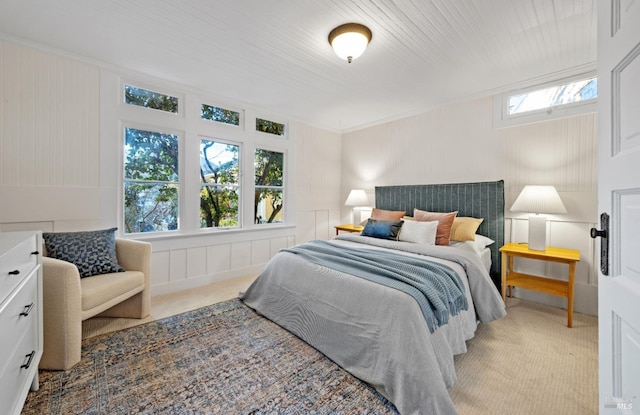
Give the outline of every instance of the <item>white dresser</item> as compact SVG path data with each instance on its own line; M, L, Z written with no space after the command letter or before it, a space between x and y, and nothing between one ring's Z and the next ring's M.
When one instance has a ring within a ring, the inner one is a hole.
M38 366L43 350L42 306L41 233L33 231L27 232L0 232L0 414L20 414L29 389L38 390Z

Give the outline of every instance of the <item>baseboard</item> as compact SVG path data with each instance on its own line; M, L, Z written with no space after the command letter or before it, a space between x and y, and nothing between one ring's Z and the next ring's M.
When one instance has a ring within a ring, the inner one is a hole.
M189 278L176 281L171 281L164 283L151 286L151 295L154 296L168 294L215 283L225 281L250 275L258 275L264 266L264 264L260 264L220 273L193 278Z

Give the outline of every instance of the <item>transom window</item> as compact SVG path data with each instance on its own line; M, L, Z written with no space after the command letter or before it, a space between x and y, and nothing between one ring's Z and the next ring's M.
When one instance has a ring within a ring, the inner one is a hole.
M240 112L205 104L201 104L201 118L205 120L213 121L232 125L239 126L240 122Z
M529 91L508 96L508 113L510 116L539 110L544 110L564 105L590 100L597 98L597 79L595 76L586 79L582 79L544 88Z
M168 95L144 89L129 85L125 85L125 103L168 112L176 114L178 113L178 98Z
M595 72L549 82L501 94L495 96L493 102L494 126L497 128L548 120L557 118L577 115L597 111L597 79Z
M256 118L256 131L272 134L280 136L285 136L285 124L260 118Z

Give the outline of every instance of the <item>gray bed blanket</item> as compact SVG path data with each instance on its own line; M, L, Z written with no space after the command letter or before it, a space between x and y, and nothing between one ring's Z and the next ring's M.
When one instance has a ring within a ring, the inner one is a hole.
M404 292L412 296L419 305L431 332L449 321L449 315L457 315L460 311L468 309L468 302L465 296L463 283L460 276L448 266L422 258L412 257L392 252L341 246L322 240L314 240L282 251L296 254L311 262L372 281Z
M467 276L472 296L476 305L476 312L480 322L490 322L506 315L505 307L500 294L493 283L489 274L478 255L461 249L457 249L449 246L428 245L372 238L353 234L337 235L334 241L346 241L359 244L368 247L372 246L404 252L454 262L460 265L464 270Z
M466 341L473 337L477 326L477 317L486 322L505 316L504 303L480 260L461 250L449 247L422 247L417 244L381 240L354 235L344 235L329 242L340 247L358 247L383 251L391 249L408 256L427 256L450 267L461 277L469 308L450 318L448 323L430 333L418 303L406 293L339 271L310 262L300 256L286 251L276 254L265 267L261 274L241 297L245 303L263 315L296 335L327 356L348 372L368 383L395 404L401 414L457 414L447 390L456 382L456 376L453 355L466 352Z

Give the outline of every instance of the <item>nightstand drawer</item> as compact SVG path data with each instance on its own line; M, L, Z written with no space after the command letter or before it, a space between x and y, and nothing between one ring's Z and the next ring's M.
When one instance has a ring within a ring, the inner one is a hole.
M0 338L0 356L11 356L16 350L17 344L27 331L31 330L33 332L32 326L35 327L37 318L39 304L37 304L38 297L37 290L37 269L33 269L31 274L18 289L12 295L7 301L0 306L0 327L2 327L2 335ZM6 371L7 360L0 361L0 377ZM35 349L37 345L37 337L34 337L33 345L29 346Z
M6 251L4 255L0 255L0 295L6 295L12 292L13 290L37 264L38 255L33 253L39 250L36 245L36 236L33 235L11 249ZM1 303L5 298L0 298Z

